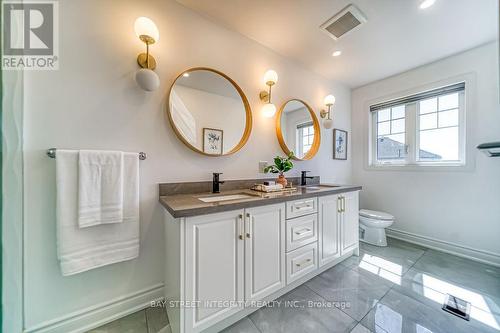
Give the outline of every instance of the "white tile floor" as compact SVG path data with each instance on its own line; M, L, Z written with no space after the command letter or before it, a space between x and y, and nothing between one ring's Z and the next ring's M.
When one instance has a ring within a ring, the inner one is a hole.
M411 332L420 333L451 333L500 332L500 268L487 265L457 257L393 239L389 239L389 246L384 249L362 243L360 256L350 258L283 296L280 300L294 300L304 306L262 308L228 328L224 332L272 333L283 332L345 332L364 333L368 332L401 333ZM92 333L143 333L170 332L166 315L161 309L146 309L92 331ZM442 303L447 292L472 303L470 321L466 321L441 310ZM310 307L308 301L316 301L320 304L333 304L338 301L339 307Z

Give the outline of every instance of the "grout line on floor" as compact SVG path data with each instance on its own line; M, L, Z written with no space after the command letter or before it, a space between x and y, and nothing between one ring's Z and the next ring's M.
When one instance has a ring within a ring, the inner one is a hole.
M146 327L147 333L150 333L149 323L148 321L148 317L146 311L146 309L142 310L144 311L144 314L146 323Z
M248 318L252 324L257 330L258 332L263 333L257 325L248 314L246 317L247 318ZM260 310L260 308L254 312L252 313L254 313Z
M303 286L304 286L327 302L329 302L329 300L328 300L318 293L304 283ZM340 308L337 309L339 310L345 314L356 322L359 323L359 321L351 316ZM321 278L320 274L315 277L319 277ZM346 266L345 268L347 268ZM324 279L323 277L322 279Z
M392 283L390 287L384 295L377 300L377 301L363 317L359 322L360 323L384 297L392 290L393 290L396 285L395 283ZM404 275L408 273L408 272L423 256L427 251L428 249L426 248L423 252L408 269L405 273L401 275L401 279L403 279ZM351 267L349 269L353 270L355 266Z

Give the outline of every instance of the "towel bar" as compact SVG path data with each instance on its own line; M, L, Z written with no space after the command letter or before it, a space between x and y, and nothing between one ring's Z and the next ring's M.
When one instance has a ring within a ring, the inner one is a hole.
M46 153L48 157L52 158L56 158L56 148L49 148ZM140 160L146 160L147 156L146 153L142 152L139 152L138 155Z

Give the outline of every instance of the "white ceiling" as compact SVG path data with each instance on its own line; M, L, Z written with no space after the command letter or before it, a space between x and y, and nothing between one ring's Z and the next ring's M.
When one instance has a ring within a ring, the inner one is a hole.
M244 35L328 78L340 81L352 87L357 87L437 60L491 41L497 38L497 0L436 0L435 5L425 10L419 9L420 0L227 0L176 0L180 3L227 27ZM367 17L368 22L335 42L320 30L319 26L350 3L354 3ZM340 57L331 57L332 52L338 49L343 51Z

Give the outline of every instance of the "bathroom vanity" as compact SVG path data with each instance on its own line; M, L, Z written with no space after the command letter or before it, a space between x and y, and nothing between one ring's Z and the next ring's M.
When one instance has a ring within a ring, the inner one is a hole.
M165 299L172 332L217 332L256 310L267 301L271 301L352 255L359 255L358 230L358 198L359 186L314 185L299 187L294 192L264 193L247 190L255 181L227 181L222 192L214 195L209 192L210 183L160 184L160 201L164 208L166 236L166 258Z

